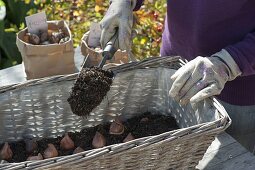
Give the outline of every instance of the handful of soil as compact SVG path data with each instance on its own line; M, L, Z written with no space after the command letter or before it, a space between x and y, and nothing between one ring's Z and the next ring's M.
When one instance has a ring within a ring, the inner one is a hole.
M99 105L110 89L111 83L112 85L113 72L105 70L103 70L97 67L94 67L90 68L86 68L82 69L72 89L69 97L67 100L69 103L71 107L72 112L77 115L80 116L88 116L91 111L96 107Z

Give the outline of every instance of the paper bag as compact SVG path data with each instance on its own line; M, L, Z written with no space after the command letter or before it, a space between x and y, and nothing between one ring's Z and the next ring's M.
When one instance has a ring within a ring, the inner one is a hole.
M81 45L81 50L82 54L86 57L87 55L88 57L86 61L86 65L89 66L98 66L100 62L102 59L102 54L103 50L99 47L95 48L92 48L88 46L88 39L90 32L88 32L83 35ZM127 52L123 52L119 50L115 53L115 54L113 58L109 61L105 62L108 63L114 63L119 64L128 63L129 61L128 55Z
M26 74L28 79L32 79L45 77L49 76L58 75L70 74L75 72L74 56L74 52L72 36L67 24L63 21L48 21L48 28L51 30L56 30L61 29L70 37L68 41L62 44L37 45L33 45L25 42L24 40L24 36L27 32L27 28L21 31L17 35L16 44L22 56L23 61Z

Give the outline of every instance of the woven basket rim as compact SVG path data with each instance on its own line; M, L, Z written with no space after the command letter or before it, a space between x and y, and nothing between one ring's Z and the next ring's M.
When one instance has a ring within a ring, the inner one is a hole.
M165 57L151 57L146 59L142 61L133 62L120 65L113 68L111 70L116 73L127 71L135 69L143 69L150 68L155 68L155 66L153 67L153 63L149 62L154 60L159 61L163 60L164 62L164 58L167 62L179 62L181 66L182 65L186 63L180 58L182 57L177 56L171 57L167 56ZM35 79L28 80L24 82L20 83L13 84L5 86L1 86L0 89L0 94L5 92L13 90L40 84L43 83L52 82L50 81L57 82L63 80L69 79L72 80L78 76L79 72L77 73L70 74L64 75L59 75L46 77ZM157 66L165 67L167 67L163 65L159 65Z
M142 147L146 147L157 143L166 141L170 142L178 138L179 139L188 135L190 136L199 134L200 135L214 133L218 134L223 131L230 126L231 120L229 116L223 106L218 102L216 98L212 97L208 100L212 100L213 105L217 110L220 117L216 120L195 125L188 127L166 132L161 134L139 138L129 142L111 145L98 149L94 149L71 155L52 158L34 162L28 161L18 163L14 163L0 164L0 167L7 169L10 168L26 168L33 167L40 164L40 168L46 168L55 166L59 164L64 164L68 160L83 158L88 157L89 160L96 156L100 156L105 154L122 152L126 150L133 149L137 149ZM143 61L124 64L116 67L111 70L117 73L131 70L136 69L162 67L167 67L167 63L171 63L175 62L179 64L179 67L186 63L178 56L173 58L165 57L155 57L149 58ZM43 78L31 80L22 83L0 87L0 94L5 92L27 87L37 85L44 83L57 82L64 80L66 81L75 79L79 73L75 73L73 74L65 75L61 75ZM162 65L162 61L166 63Z

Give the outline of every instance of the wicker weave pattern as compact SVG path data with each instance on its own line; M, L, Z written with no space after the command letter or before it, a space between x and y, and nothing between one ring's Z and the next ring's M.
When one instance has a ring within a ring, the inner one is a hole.
M105 121L112 121L116 115L124 115L128 118L146 111L150 111L154 113L172 114L176 119L181 129L154 136L146 137L125 143L108 146L100 149L96 149L69 156L53 158L35 162L26 162L11 164L0 164L0 169L32 169L39 168L44 169L48 168L63 169L66 167L76 169L172 169L193 169L201 159L207 148L217 134L225 130L230 124L230 119L222 106L214 99L207 100L194 111L189 105L184 107L177 103L168 96L168 92L171 86L170 76L175 71L171 69L178 69L182 62L178 57L161 57L159 58L152 58L142 62L125 64L121 66L114 68L114 72L117 73L112 86L106 97L100 105L93 112L87 121L78 117L71 113L69 106L66 100L77 74L62 76L57 76L48 78L29 81L25 83L6 87L0 89L0 123L3 125L0 128L0 142L17 140L29 137L37 137L37 138L61 135L66 131L74 131L89 126L94 126Z

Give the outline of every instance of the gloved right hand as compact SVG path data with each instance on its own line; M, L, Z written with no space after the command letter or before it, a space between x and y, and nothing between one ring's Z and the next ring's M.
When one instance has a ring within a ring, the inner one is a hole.
M136 0L111 0L109 9L108 9L106 14L100 23L100 24L102 31L100 41L102 47L103 49L106 45L115 34L117 30L118 32L118 45L117 49L125 50L129 51L131 48L131 35L133 24L133 9L135 8L136 4Z

